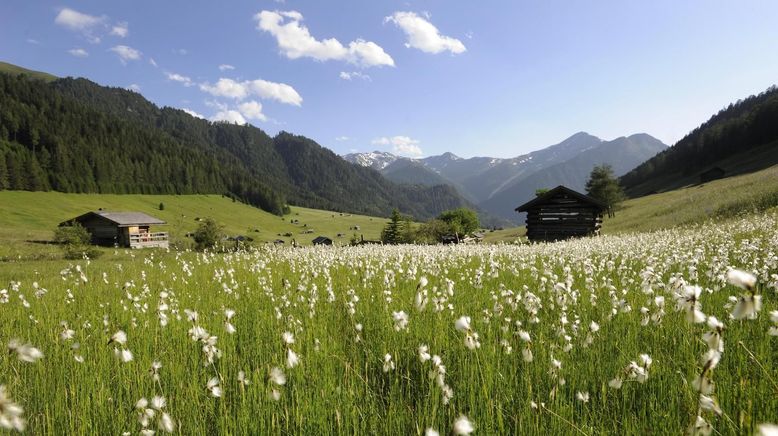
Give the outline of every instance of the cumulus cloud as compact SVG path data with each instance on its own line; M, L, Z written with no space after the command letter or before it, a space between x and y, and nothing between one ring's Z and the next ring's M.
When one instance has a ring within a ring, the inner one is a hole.
M334 38L318 40L311 35L307 27L302 25L303 15L296 11L268 11L264 10L254 16L258 29L269 33L274 36L282 54L291 59L307 57L320 61L337 60L345 61L362 67L385 66L394 66L394 60L380 46L373 42L360 39L350 42L347 47Z
M350 140L351 139L347 136L339 136L335 138L335 140L341 142Z
M222 64L218 66L218 69L221 71L234 70L235 68L234 66L227 64Z
M217 112L212 118L211 116L211 121L216 122L227 122L227 123L243 125L246 124L246 120L241 113L235 110L225 110Z
M181 110L190 115L191 116L202 119L206 119L206 117L200 114L195 111L188 108L182 108Z
M68 50L68 53L75 57L84 58L89 56L89 53L85 50L81 48L76 48Z
M194 84L190 78L176 73L169 72L165 72L165 74L168 79L169 80L181 83L182 84L187 87L193 86Z
M367 81L371 81L371 77L369 75L361 73L356 71L352 72L347 72L343 71L338 75L341 79L350 81L353 79L361 79Z
M113 26L111 30L110 34L116 36L123 38L127 36L129 32L128 29L128 23L126 22L120 22Z
M101 25L105 22L105 17L99 17L86 14L67 8L63 8L55 18L55 23L74 31L82 31L90 29L96 26Z
M278 101L282 103L300 106L303 100L299 93L292 86L282 83L276 83L260 79L240 82L227 78L221 78L214 84L204 83L200 85L201 90L209 93L214 96L232 98L238 100L242 100L251 95L261 98Z
M431 53L436 54L444 51L448 51L454 54L459 54L466 51L466 47L460 40L440 34L439 30L429 21L413 12L396 12L392 15L385 18L385 22L391 22L403 30L407 37L406 47L418 49L426 53Z
M260 102L254 101L250 101L239 104L238 108L241 114L247 118L262 121L266 121L267 117L262 113L262 106Z
M392 146L392 151L394 154L412 157L419 157L423 155L421 148L419 147L420 141L411 138L407 136L395 136L391 137L380 137L373 140L371 144L375 145Z
M106 25L107 18L104 16L94 16L76 11L69 8L62 8L55 18L55 23L69 30L80 33L89 41L93 43L99 43L101 39L95 32Z
M117 54L122 64L126 64L129 61L139 60L143 54L141 52L135 49L128 46L122 45L118 45L111 48L110 50Z
M141 91L141 87L137 84L132 84L127 87L127 89L140 93L139 92Z

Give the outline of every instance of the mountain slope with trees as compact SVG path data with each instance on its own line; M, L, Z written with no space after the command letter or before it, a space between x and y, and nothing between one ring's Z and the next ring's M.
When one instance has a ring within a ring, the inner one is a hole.
M0 185L0 189L40 191L165 194L215 193L228 195L276 214L284 213L286 204L348 212L388 216L394 207L421 220L432 217L447 209L471 205L451 187L399 185L386 180L376 171L348 163L310 139L283 132L273 138L256 127L211 122L191 116L181 110L157 107L137 93L119 88L102 87L85 79L38 80L26 74L0 74Z
M680 140L673 146L651 158L620 178L620 181L629 196L639 196L654 192L666 191L699 182L701 173L714 167L721 167L728 176L759 170L778 163L778 88L773 86L758 95L741 100L720 111Z

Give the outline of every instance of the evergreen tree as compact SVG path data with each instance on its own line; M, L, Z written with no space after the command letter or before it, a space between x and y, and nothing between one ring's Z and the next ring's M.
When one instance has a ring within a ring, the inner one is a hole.
M382 231L381 238L382 242L389 244L397 244L401 242L402 226L403 219L399 211L395 208L392 212L390 219Z
M607 164L603 164L594 167L586 184L586 191L588 195L606 204L608 208L608 217L614 216L614 209L625 199L625 195L618 181L614 175L612 167Z

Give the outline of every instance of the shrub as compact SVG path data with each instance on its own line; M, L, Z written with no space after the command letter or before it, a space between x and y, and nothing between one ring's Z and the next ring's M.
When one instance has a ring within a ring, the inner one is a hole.
M91 236L87 230L77 222L73 222L71 225L59 227L55 230L54 237L54 241L61 246L65 258L73 260L87 257L93 259L99 256L102 253L94 247L90 245L91 240Z
M219 224L212 218L205 218L200 221L200 223L193 235L196 250L213 249L224 237L223 226Z

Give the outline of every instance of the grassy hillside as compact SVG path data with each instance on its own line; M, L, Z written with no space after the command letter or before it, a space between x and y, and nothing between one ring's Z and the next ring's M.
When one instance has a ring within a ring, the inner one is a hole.
M717 180L707 183L629 200L624 203L622 210L617 211L615 218L605 220L603 224L603 233L619 233L637 231L647 231L700 222L710 219L721 219L731 217L741 213L760 212L778 206L778 164L763 170L738 176Z
M4 62L0 62L0 73L5 73L13 75L26 74L32 77L43 80L49 82L57 79L57 77L48 73L31 70L11 64Z
M628 200L624 202L614 218L605 218L602 230L602 234L611 234L650 231L683 225L703 222L710 219L726 219L742 213L761 212L778 206L778 164L764 170L718 180L703 184ZM486 235L485 242L511 242L526 233L523 226L503 230Z
M21 256L50 257L58 252L57 247L33 241L49 241L57 224L86 212L100 208L111 211L141 211L164 220L169 224L155 228L170 233L172 241L186 241L186 232L192 232L198 224L196 218L210 217L223 224L228 235L242 235L249 236L259 243L282 239L289 243L294 238L298 244L310 245L312 239L319 235L329 236L338 244L347 244L354 231L348 228L357 225L361 227L357 233L368 239L377 239L387 219L293 207L291 214L280 217L218 195L135 195L73 194L46 192L0 191L0 259ZM314 229L314 234L301 234L307 229ZM288 232L293 233L292 237L277 236ZM159 203L164 203L164 210L159 210ZM337 233L344 233L345 237L338 238ZM299 220L299 224L292 224L291 220Z

